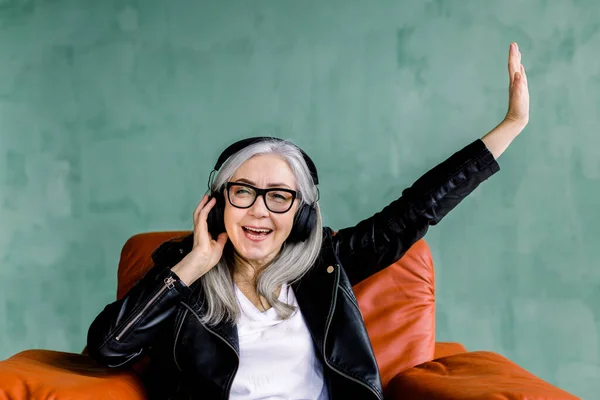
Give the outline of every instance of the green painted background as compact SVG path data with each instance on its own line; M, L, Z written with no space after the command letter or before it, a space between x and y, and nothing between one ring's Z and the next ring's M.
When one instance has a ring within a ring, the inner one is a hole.
M594 0L478 1L186 1L0 0L0 359L27 348L81 351L89 324L105 304L113 300L119 250L128 237L142 231L190 228L193 208L205 190L208 174L219 151L232 141L250 135L271 134L295 140L315 159L321 175L321 200L326 223L338 230L379 210L428 169L494 127L505 114L507 101L507 54L510 41L519 42L528 72L532 102L530 125L499 160L502 170L477 190L426 236L435 256L438 290L437 339L463 342L468 348L498 351L543 378L586 399L600 398L600 214L598 202L600 195L600 2Z

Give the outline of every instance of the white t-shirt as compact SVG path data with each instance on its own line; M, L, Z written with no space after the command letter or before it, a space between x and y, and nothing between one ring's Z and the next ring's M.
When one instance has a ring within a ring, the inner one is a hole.
M240 352L240 365L232 385L230 400L302 400L324 400L328 398L323 378L323 368L320 360L316 357L311 336L299 308L286 320L282 320L273 307L264 312L259 311L235 284L235 290L241 310L241 317L237 323ZM281 289L279 300L288 304L298 307L292 288L284 284Z

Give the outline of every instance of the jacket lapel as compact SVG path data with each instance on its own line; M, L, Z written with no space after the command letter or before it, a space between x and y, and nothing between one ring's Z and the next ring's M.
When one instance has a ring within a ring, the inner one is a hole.
M203 324L206 329L221 337L224 340L232 347L239 356L239 338L236 324L232 323L221 322L215 326L208 327ZM198 315L205 315L205 310L206 300L204 291L199 281L196 281L192 286L192 296L190 297L191 307L196 311Z
M337 282L339 278L339 268L337 264L331 264L318 262L313 269L300 280L292 285L297 300L309 330L320 352L323 352L328 320L333 312L334 305L337 294Z

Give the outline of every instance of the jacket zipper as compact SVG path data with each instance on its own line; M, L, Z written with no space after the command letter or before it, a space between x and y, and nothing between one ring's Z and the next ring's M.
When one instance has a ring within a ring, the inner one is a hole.
M327 318L325 335L323 342L323 358L327 366L339 374L348 379L366 388L371 392L379 399L384 400L373 388L361 381L355 378L348 375L332 366L327 360L326 356L325 349L327 341L327 337L336 304L337 298L337 290L339 282L340 267L339 264L336 264L336 273L334 289L332 304Z
M205 325L197 314L190 306L183 302L181 304L185 306L196 318L200 324L203 328L223 341L235 354L237 358L238 362L235 369L233 374L229 380L223 397L225 400L229 399L229 396L234 378L237 373L238 369L239 369L240 357L238 353L232 345L223 337Z
M174 283L176 280L172 277L168 277L164 279L164 284L156 294L150 299L139 313L125 326L115 338L116 341L119 341L140 318L145 311L168 289L172 289L175 287Z

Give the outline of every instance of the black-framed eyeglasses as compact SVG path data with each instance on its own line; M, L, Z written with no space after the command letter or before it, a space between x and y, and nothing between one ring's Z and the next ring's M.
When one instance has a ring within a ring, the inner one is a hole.
M237 208L244 209L250 208L255 202L258 196L263 196L263 200L268 210L274 213L285 213L290 210L296 198L301 198L300 194L296 191L283 188L277 188L261 189L245 183L235 182L227 182L227 196L231 205Z

